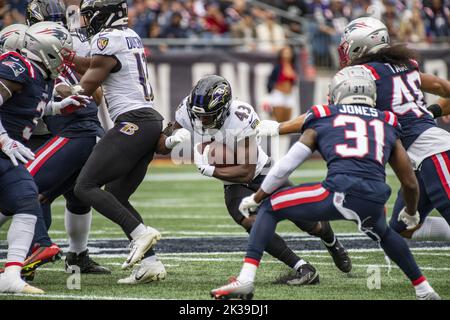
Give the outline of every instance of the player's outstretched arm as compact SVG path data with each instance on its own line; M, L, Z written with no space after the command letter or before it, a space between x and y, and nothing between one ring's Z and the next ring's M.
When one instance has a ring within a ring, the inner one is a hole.
M421 89L426 92L429 93L437 95L443 98L450 98L450 81L445 80L431 74L422 73L420 74L421 84Z
M406 206L406 211L410 216L416 215L419 196L419 188L417 180L412 167L410 161L409 157L400 140L397 140L395 147L391 155L389 162L400 182Z
M80 81L80 85L83 91L79 93L89 96L92 96L97 89L107 78L112 70L117 67L117 60L114 56L94 55L91 59L90 65Z
M294 133L300 133L303 126L305 120L306 114L303 114L296 118L291 120L279 123L275 121L271 120L265 120L261 121L259 125L255 128L258 136L271 136L284 135Z
M294 133L300 133L302 129L306 117L306 113L301 115L294 119L284 122L280 123L279 132L280 135L282 135Z

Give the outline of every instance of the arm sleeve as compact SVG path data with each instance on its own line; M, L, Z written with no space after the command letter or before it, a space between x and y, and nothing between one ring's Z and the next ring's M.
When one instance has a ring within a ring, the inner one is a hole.
M262 183L261 188L264 192L270 194L282 186L287 180L291 173L307 159L308 159L312 152L310 148L304 144L300 142L296 142L291 148L286 155L281 158L271 169Z

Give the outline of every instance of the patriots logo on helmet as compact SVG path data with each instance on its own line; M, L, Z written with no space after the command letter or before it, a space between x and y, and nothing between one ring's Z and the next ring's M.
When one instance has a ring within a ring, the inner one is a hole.
M11 68L14 73L15 77L17 77L21 74L26 71L26 69L18 63L13 61L3 61L2 64Z
M212 99L208 105L209 110L210 109L213 109L219 102L223 102L225 101L225 97L228 93L227 88L225 87L219 87L215 89L212 95Z
M104 37L102 37L97 40L97 46L100 50L104 50L108 44L109 43L109 39Z
M57 28L48 28L38 32L36 33L41 34L45 34L54 36L63 42L63 41L67 40L68 37L66 33L61 30Z
M345 33L349 33L359 28L368 28L369 26L364 22L356 22L347 26Z

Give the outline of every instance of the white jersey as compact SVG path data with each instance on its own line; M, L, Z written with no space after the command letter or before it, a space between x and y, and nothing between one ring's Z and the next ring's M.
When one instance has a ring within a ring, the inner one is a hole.
M149 81L146 56L142 42L139 36L132 29L126 28L121 29L107 29L95 35L91 41L91 56L98 55L114 56L118 61L118 71L113 70L102 85L103 94L112 120L113 122L120 115L126 112L146 107L153 108L153 92Z
M202 141L212 141L225 144L230 150L235 150L235 142L238 142L248 137L255 136L257 131L255 129L259 122L259 118L253 107L247 103L237 100L232 100L229 111L229 114L226 118L222 126L219 130L208 130L204 133L201 133L194 129L188 111L187 106L188 96L181 103L176 112L175 117L176 122L184 128L188 130L193 134L195 140L195 134L202 134ZM264 152L257 139L258 146L255 173L254 178L260 174L267 163L269 159L268 155ZM222 181L226 184L233 184L232 182Z
M443 129L438 127L431 127L422 133L407 150L409 156L414 170L418 169L423 160L433 155L441 153L450 150L450 133Z

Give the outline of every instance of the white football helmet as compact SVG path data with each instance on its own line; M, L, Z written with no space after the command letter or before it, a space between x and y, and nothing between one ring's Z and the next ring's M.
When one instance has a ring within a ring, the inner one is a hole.
M333 78L330 84L329 91L329 99L331 104L362 104L375 107L376 99L376 84L372 77L371 73L362 66L350 66L339 71Z
M23 46L25 31L27 30L28 26L21 24L13 24L3 28L0 32L0 53L4 53L10 51L19 51Z
M50 72L50 76L54 79L58 77L58 75L66 70L64 63L63 51L72 52L73 48L73 40L68 30L56 22L40 22L33 25L26 30L25 35L24 48L22 51L28 59L42 63L46 69Z
M389 45L390 40L387 27L379 20L372 17L363 17L351 21L345 28L338 49L341 69L342 68L348 65L349 61L363 56L367 54L372 54Z

